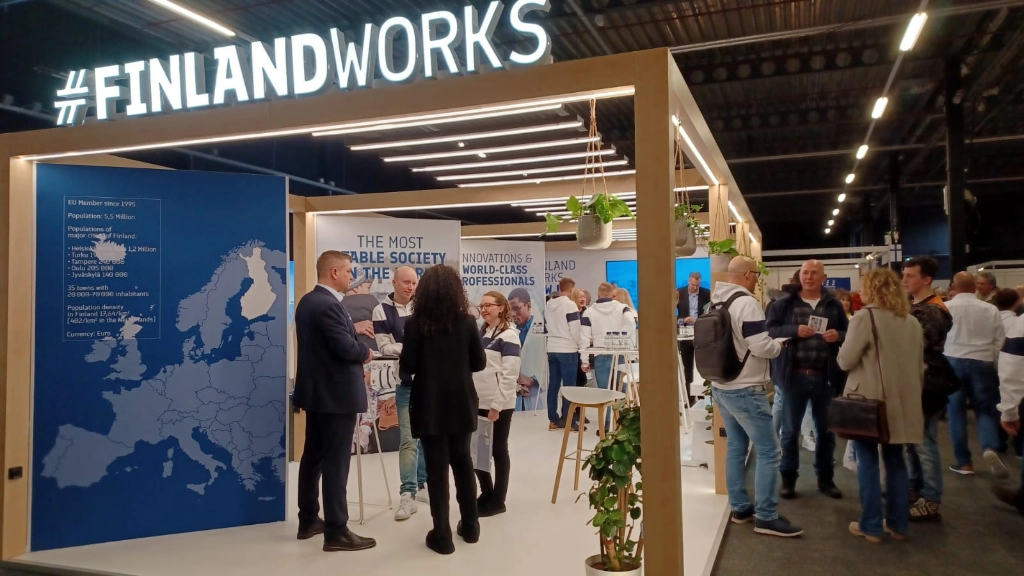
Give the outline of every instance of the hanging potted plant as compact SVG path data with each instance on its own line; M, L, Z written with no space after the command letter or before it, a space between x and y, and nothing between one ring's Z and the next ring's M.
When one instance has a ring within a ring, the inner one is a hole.
M566 201L565 210L569 213L568 217L562 218L549 213L545 215L548 234L558 231L560 224L565 221L577 223L577 240L583 249L604 249L609 247L612 241L613 219L626 217L635 219L633 212L623 200L608 192L604 175L603 156L601 149L602 144L597 130L596 111L596 100L592 99L590 103L590 116L589 137L583 182L583 192L580 197L572 196ZM598 192L598 180L603 190Z
M739 255L738 251L735 247L735 239L728 238L720 241L708 241L708 252L710 260L711 273L724 273L728 271L728 265L732 258Z
M641 477L641 445L640 410L638 406L627 406L623 403L618 405L619 414L618 427L597 444L584 465L594 483L586 495L590 506L595 513L589 524L598 529L600 553L585 559L586 576L625 575L640 576L642 572L643 532L642 521L642 482L634 479L634 472Z
M699 212L702 206L689 204L688 201L677 203L674 209L675 215L675 256L680 257L692 256L696 251L701 224L692 214Z

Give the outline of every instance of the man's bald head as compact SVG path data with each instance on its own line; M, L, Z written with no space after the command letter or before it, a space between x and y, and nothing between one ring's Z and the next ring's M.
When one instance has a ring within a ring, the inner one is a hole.
M973 294L976 290L976 282L975 277L970 273L965 271L963 272L959 272L954 275L953 282L954 289L959 293L969 293Z
M395 302L404 305L409 303L414 295L418 280L417 272L412 268L408 266L399 266L394 271L392 282L394 293L393 298Z
M824 263L818 260L811 259L804 262L799 272L801 289L802 293L809 297L820 296L822 286L826 278Z
M752 259L746 256L741 255L733 258L730 262L728 268L728 282L742 286L748 290L752 291L756 286L758 278L757 271L757 263Z

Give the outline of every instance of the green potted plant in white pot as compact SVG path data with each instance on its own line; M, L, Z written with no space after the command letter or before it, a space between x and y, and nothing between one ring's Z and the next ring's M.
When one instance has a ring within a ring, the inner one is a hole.
M738 251L735 247L735 240L730 238L718 241L708 241L707 246L710 262L710 266L712 274L719 273L724 273L728 271L728 265L732 258L739 255Z
M616 429L599 442L586 460L585 465L593 484L589 491L579 497L586 496L594 515L589 524L598 529L600 553L585 559L586 576L628 575L638 576L642 574L643 531L642 522L642 481L634 476L642 476L640 410L638 406L630 406L620 403L616 408L619 412Z
M585 201L575 196L571 196L566 202L565 209L570 214L563 218L549 213L545 215L548 233L556 232L563 221L577 222L577 239L581 247L585 249L605 249L612 243L612 223L614 219L626 217L634 218L633 212L625 202L614 195L609 193L595 194Z

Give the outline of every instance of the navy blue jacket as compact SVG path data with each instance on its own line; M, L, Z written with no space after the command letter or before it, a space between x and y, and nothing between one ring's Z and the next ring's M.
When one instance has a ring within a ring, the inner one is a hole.
M358 340L353 322L341 302L325 288L318 286L299 300L294 311L297 345L297 365L293 402L295 406L310 412L337 414L358 414L367 412L368 404L363 363L369 355L369 348Z
M828 319L828 326L833 327L839 334L839 340L829 345L828 379L834 391L838 394L845 388L846 374L838 366L837 357L840 346L845 339L849 321L842 303L833 296L831 292L823 289L820 305L824 305L825 315ZM770 304L767 310L767 327L772 338L790 338L794 341L799 339L797 334L798 326L793 320L793 306L797 300L801 298L800 292L793 292L782 296ZM772 363L772 382L784 389L790 381L796 346L789 345L783 348L783 352Z

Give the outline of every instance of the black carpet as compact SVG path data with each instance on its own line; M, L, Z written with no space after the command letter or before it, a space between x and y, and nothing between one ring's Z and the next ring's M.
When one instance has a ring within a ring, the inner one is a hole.
M788 539L754 534L752 524L729 525L713 572L713 576L808 576L813 575L846 576L884 575L888 576L985 575L1021 574L1024 569L1024 518L1014 509L1005 506L990 493L992 476L984 467L973 427L969 431L977 476L960 476L946 469L953 458L947 431L943 421L939 432L944 470L944 498L941 523L911 524L909 542L896 542L887 538L880 544L873 544L850 535L848 524L860 518L856 474L841 466L846 441L839 439L836 452L836 482L845 494L843 500L832 500L817 491L813 468L813 453L801 449L801 477L797 485L798 499L779 501L779 512L805 529L803 537ZM1014 482L1020 479L1020 461L1012 455L1004 458ZM747 487L753 497L753 457L749 462Z

